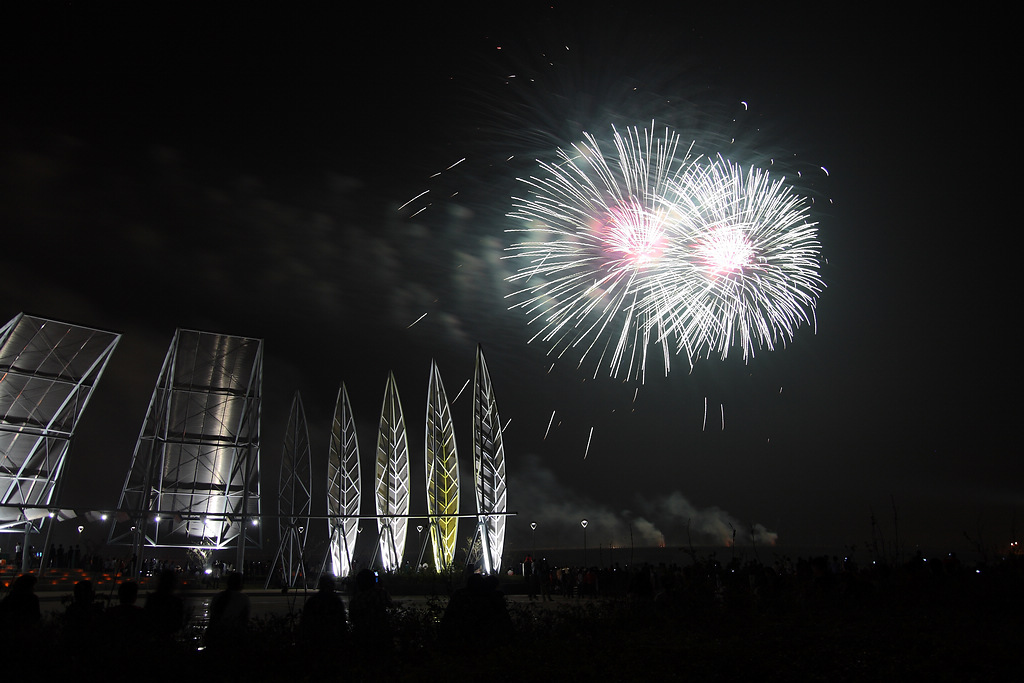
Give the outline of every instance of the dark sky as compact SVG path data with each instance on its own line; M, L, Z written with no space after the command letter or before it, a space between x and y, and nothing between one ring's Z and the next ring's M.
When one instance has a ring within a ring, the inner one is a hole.
M483 344L505 422L510 510L509 545L525 547L533 519L542 545L578 544L579 518L590 518L591 543L626 545L629 525L648 542L684 545L687 519L702 541L749 540L751 529L785 547L863 545L872 538L872 513L889 539L895 534L894 504L903 547L966 550L972 537L992 546L1010 541L1021 504L1022 463L1009 438L1019 376L1012 361L1015 236L1005 164L1015 109L995 76L1006 69L987 19L931 15L714 10L622 4L601 10L499 3L483 13L443 9L350 11L170 3L66 3L3 21L3 105L0 109L0 319L26 313L122 332L124 336L82 422L68 466L68 504L99 507L116 502L163 356L177 326L266 339L262 458L265 499L273 499L288 406L301 390L309 421L315 468L325 472L330 414L339 382L346 381L369 458L388 370L396 372L413 449L413 511L421 511L423 416L430 358L437 359L451 399L472 375L474 347ZM817 333L804 326L784 350L699 362L691 373L679 357L667 379L655 371L643 385L599 377L567 358L552 365L520 311L508 310L512 265L502 258L516 177L585 130L606 136L611 124L644 126L654 119L750 165L775 159L815 201L827 288L817 306ZM471 464L469 393L453 404L463 465Z

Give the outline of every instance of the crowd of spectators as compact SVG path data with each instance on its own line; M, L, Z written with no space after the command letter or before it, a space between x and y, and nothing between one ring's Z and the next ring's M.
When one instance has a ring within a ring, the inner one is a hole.
M721 614L744 616L795 612L808 607L871 606L882 609L942 604L981 604L999 600L1018 608L1024 606L1024 559L1007 556L992 564L964 565L952 554L937 560L917 555L902 563L871 562L862 567L847 558L825 555L792 560L782 555L769 564L733 558L723 563L713 555L685 564L654 564L564 567L528 556L516 576L485 576L469 570L445 599L429 602L418 616L392 599L376 572L364 569L342 584L326 574L293 615L276 620L255 616L240 572L228 571L225 588L211 596L202 634L187 634L190 617L181 590L181 579L190 576L189 568L153 565L154 576L144 597L134 579L118 581L116 605L98 598L90 579L77 581L62 613L47 621L41 614L33 573L17 576L0 603L0 636L15 652L20 646L31 652L54 645L52 664L78 668L101 666L113 656L126 667L152 661L155 653L168 662L181 657L226 673L248 661L277 663L296 658L313 672L328 671L339 655L368 666L387 666L399 654L426 647L441 638L476 653L540 637L527 631L551 627L552 621L539 618L536 611L551 613L584 605L642 606L641 613L615 606L607 612L620 622L623 614L644 614L641 622L677 625ZM511 610L505 596L510 592L526 596ZM597 613L590 609L585 617L592 621Z

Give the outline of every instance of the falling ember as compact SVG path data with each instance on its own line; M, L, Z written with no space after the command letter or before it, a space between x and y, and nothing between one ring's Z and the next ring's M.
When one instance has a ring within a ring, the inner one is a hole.
M554 419L555 413L556 411L553 410L544 436L545 441L547 437Z
M591 427L589 436L588 437L588 441L586 449L584 456L584 460L586 459L589 453L589 450L591 443L594 428L592 427Z
M424 312L426 313L423 314L412 323L408 325L406 329L410 328L426 317L428 313Z
M724 404L721 404L721 413L722 429L724 432Z
M430 191L428 189L413 197L399 207L397 211L400 211L416 200L425 195Z
M704 402L704 415L702 427L702 431L706 431L707 409L707 397L705 397Z
M467 379L466 381L455 397L452 401L453 404L461 395L470 382L470 379Z

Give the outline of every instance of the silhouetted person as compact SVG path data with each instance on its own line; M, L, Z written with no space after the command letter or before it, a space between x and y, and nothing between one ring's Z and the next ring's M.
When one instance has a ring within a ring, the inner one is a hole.
M37 580L34 574L24 574L17 577L12 584L9 593L0 603L0 634L9 637L27 637L31 629L38 625L41 617L39 600L33 590Z
M551 572L548 564L546 558L542 558L540 562L535 568L535 572L539 581L541 593L541 600L552 601L551 592Z
M151 652L146 643L150 637L150 626L145 611L137 602L139 586L134 580L124 580L117 586L117 604L111 604L103 613L101 620L101 642L96 646L103 663L96 663L101 667L107 667L113 662L121 672L131 671L134 666L144 665L150 656Z
M97 601L92 582L86 579L75 582L72 602L66 607L61 641L65 652L69 654L75 662L83 664L97 656L103 624L102 620L103 610L101 603Z
M211 600L209 624L205 636L206 645L212 649L228 647L243 640L247 630L251 611L250 598L242 592L243 586L243 575L239 572L231 572L227 578L226 589L220 592Z
M353 640L358 648L371 651L390 650L393 646L393 636L388 611L391 606L390 595L378 584L376 574L368 569L363 569L357 574L355 582L355 592L350 602L349 609L352 626Z
M532 556L527 555L523 565L523 572L528 594L529 600L535 600L537 597L537 576L534 563Z
M177 575L173 569L165 569L159 575L156 590L147 595L144 609L152 639L158 642L169 643L173 642L175 635L183 628L185 620L184 604L182 600L175 592L177 585Z
M125 580L117 587L118 604L108 607L104 615L104 621L115 646L137 643L142 640L147 626L143 609L136 604L138 593L138 585L135 581Z
M497 645L512 634L512 624L503 593L498 590L498 579L492 575L473 574L468 578L466 586L453 594L443 616L441 626L442 631L453 635L453 640L479 647Z
M650 566L644 563L639 570L632 574L629 580L628 589L629 594L634 598L646 600L653 599L654 595L653 581Z
M326 574L321 576L318 583L318 591L307 600L301 614L300 628L303 639L309 647L322 651L338 645L347 636L347 617L345 605L340 596L336 591L336 581L334 575Z

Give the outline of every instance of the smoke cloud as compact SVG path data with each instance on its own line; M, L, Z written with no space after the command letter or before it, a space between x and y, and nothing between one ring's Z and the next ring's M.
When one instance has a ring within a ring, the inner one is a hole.
M569 487L536 455L524 456L521 465L509 477L510 507L529 519L520 517L514 525L517 535L510 530L509 543L525 545L535 542L538 547L575 547L583 543L582 519L588 520L586 530L589 543L615 547L685 545L691 543L695 546L764 545L775 545L778 535L759 523L744 523L720 507L697 508L679 491L636 500L632 509L619 509L600 502ZM529 522L537 522L535 538L523 537L523 528L529 535Z

